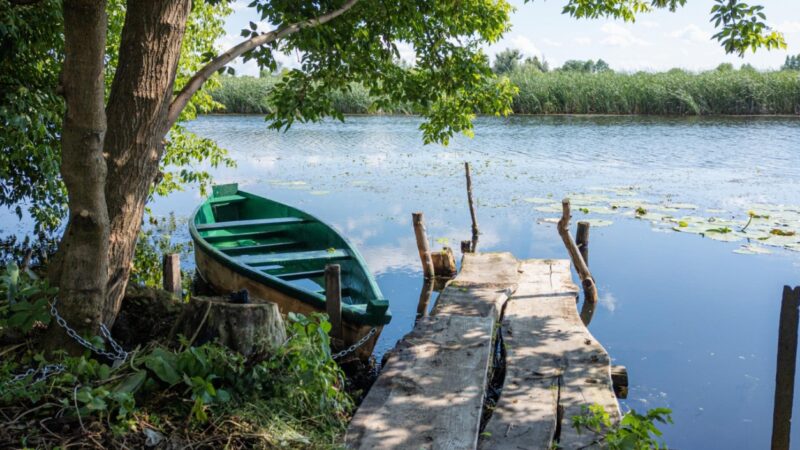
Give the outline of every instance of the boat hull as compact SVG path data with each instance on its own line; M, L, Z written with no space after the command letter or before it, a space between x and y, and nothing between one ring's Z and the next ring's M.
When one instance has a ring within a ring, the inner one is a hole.
M202 279L218 292L225 293L246 289L254 299L276 303L284 316L291 312L307 315L314 313L325 313L325 310L316 308L301 300L294 298L279 290L235 271L205 252L201 246L195 246L195 254L196 268ZM343 321L343 339L345 346L349 346L357 342L365 336L375 327L376 333L363 344L354 353L359 359L366 360L371 356L382 329L382 325L376 326L356 324Z

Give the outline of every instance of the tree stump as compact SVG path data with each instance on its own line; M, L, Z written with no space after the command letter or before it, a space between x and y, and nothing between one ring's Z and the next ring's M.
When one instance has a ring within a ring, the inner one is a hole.
M268 352L282 345L287 337L284 323L277 305L270 302L258 302L242 304L229 302L227 298L215 297L192 297L176 327L176 332L185 335L193 345L200 345L215 340L227 347L246 356Z

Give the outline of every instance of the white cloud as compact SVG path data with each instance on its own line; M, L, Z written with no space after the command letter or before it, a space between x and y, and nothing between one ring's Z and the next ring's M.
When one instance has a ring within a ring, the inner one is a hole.
M600 42L605 45L621 47L644 46L650 45L650 43L634 35L631 30L618 24L609 22L602 25L601 30L606 36Z
M650 28L651 29L660 27L660 24L654 21L650 20L644 20L640 21L637 21L636 23L646 28Z
M784 21L779 24L774 26L774 30L784 33L800 33L800 21Z
M586 37L577 37L572 40L577 44L583 46L587 46L591 44L592 40L590 38Z
M562 45L562 43L557 41L552 40L548 38L544 38L542 41L542 43L548 46L553 47L561 47Z
M703 43L709 42L711 38L710 34L694 24L691 24L666 34L669 37L679 39L690 42Z
M541 52L535 44L528 38L524 36L519 35L514 37L511 41L513 47L519 49L524 55L529 56L542 56Z

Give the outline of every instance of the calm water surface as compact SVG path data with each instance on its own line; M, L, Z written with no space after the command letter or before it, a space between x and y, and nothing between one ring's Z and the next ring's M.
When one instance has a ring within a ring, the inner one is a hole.
M412 211L425 211L429 234L436 247L447 241L454 247L470 233L463 178L463 161L472 162L483 251L510 251L520 258L567 258L553 224L538 222L556 214L539 212L524 198L551 196L556 199L601 188L635 187L637 197L693 203L704 209L744 214L752 203L800 204L800 119L699 119L550 117L544 118L478 119L475 139L458 138L448 147L422 145L416 117L350 117L345 123L297 124L287 134L268 130L261 116L208 116L189 124L190 130L219 142L239 164L237 169L213 169L217 182L236 182L250 191L298 206L335 225L361 249L391 306L395 318L382 334L377 351L383 353L412 328L422 278L410 220ZM740 244L713 241L694 235L654 232L646 221L614 215L612 226L592 229L590 259L602 300L589 329L609 351L615 363L627 366L632 387L623 407L641 410L657 406L673 408L675 423L664 434L671 447L682 449L756 449L769 447L780 293L784 284L800 285L800 253L779 250L769 255L742 255L731 252ZM154 213L188 216L200 199L198 191L188 191L154 202ZM795 428L793 448L800 448L800 435Z

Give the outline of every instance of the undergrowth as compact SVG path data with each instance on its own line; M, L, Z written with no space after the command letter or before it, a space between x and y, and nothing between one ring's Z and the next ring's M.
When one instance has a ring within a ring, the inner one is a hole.
M147 343L131 352L129 358L121 363L99 359L88 351L79 357L57 352L48 357L33 344L32 336L50 321L48 301L54 292L45 283L17 270L12 263L0 279L0 336L21 332L19 343L0 348L0 448L64 448L74 445L102 448L141 448L147 445L188 448L337 448L354 404L344 389L344 375L331 357L328 335L330 324L320 314L309 317L290 314L287 324L289 338L284 345L268 353L248 358L213 343L192 347L182 337L178 343L158 342ZM42 369L59 363L61 368L45 378ZM15 381L13 376L25 373L30 367L37 370ZM94 337L93 344L103 346L102 340Z

